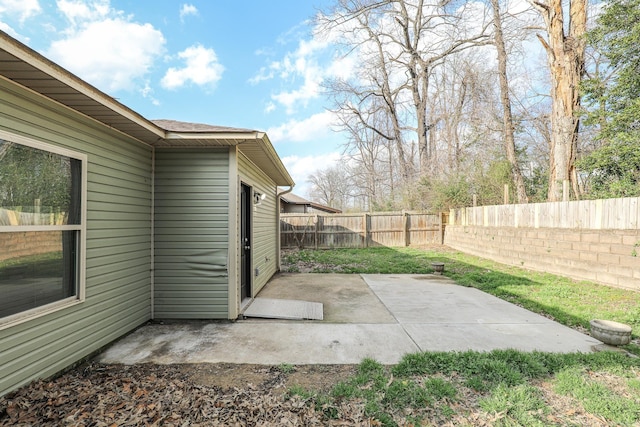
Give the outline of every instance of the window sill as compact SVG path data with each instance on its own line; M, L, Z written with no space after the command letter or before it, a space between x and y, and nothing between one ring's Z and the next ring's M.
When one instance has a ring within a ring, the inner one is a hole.
M11 328L26 322L34 320L39 318L83 303L85 301L75 297L71 297L66 299L58 301L26 311L5 317L0 319L0 331Z

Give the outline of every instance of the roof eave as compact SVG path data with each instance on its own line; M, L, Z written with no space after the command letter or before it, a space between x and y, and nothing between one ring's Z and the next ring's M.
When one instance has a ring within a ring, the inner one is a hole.
M268 136L265 132L256 132L256 137L254 141L249 140L244 143L253 142L259 145L260 148L268 159L271 166L272 172L270 177L275 181L276 186L287 186L294 187L295 182L284 165L281 159L278 155ZM241 143L239 146L240 151L243 151L243 146Z
M113 112L117 116L127 119L129 125L134 125L137 129L135 137L143 142L151 144L159 138L165 138L165 131L142 116L78 77L12 37L0 30L0 48L4 51L32 69L49 77L48 82L60 82L60 87L66 87L106 108L106 110L98 113L82 109L83 102L66 101L47 94L33 87L25 79L10 79L20 84L100 122L132 136L130 132L119 128L118 124L110 124L108 120L101 118L105 111ZM36 82L42 83L41 79Z
M275 150L266 133L261 131L249 132L183 132L167 131L165 138L156 141L153 145L159 148L200 148L216 146L221 147L237 146L239 150L257 166L261 168L278 186L294 186L295 183Z
M127 107L116 100L7 34L0 30L0 74L13 82L122 133L145 144L157 147L171 147L240 146L245 145L252 161L264 169L277 185L293 186L294 182L277 154L266 133L257 131L237 131L230 130L196 132L182 131L178 132L165 129ZM249 148L255 144L254 150Z

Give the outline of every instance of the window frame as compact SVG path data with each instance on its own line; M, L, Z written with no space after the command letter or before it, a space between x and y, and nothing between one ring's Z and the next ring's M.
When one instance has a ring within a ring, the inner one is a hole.
M77 282L76 287L76 295L0 318L0 330L79 304L85 301L86 287L86 245L87 201L87 176L88 156L82 153L41 141L25 136L5 131L0 129L0 139L62 156L72 158L81 162L80 217L80 224L56 225L32 225L0 226L0 233L21 232L64 231L76 231L77 247L77 252L75 273Z

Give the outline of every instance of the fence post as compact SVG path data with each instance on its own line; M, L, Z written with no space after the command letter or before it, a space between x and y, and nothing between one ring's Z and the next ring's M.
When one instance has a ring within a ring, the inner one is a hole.
M315 217L314 237L314 249L317 250L319 245L318 244L318 234L320 226L320 218L318 214L316 214Z
M444 228L443 226L444 212L440 212L439 219L439 228L440 244L443 245L444 243Z
M409 236L409 216L407 212L403 212L403 219L404 239L404 245L405 247L409 246L410 241Z
M33 224L35 225L39 225L41 224L40 220L41 208L41 199L35 199L34 202L34 214L33 216L34 220Z
M369 233L369 223L368 219L369 215L365 213L362 218L363 224L363 246L364 248L368 248Z

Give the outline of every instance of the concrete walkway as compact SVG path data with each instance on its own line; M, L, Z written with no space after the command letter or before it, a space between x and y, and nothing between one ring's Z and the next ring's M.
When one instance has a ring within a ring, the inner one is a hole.
M249 319L232 322L197 322L147 325L120 340L98 356L97 360L104 363L215 363L220 362L276 365L281 363L298 364L357 364L366 356L385 364L396 364L404 354L422 351L460 351L469 350L486 351L511 348L526 351L567 352L590 352L599 341L536 314L472 288L458 286L445 277L434 275L387 275L283 274L275 277L259 295L263 297L307 300L324 303L324 321L300 321Z

